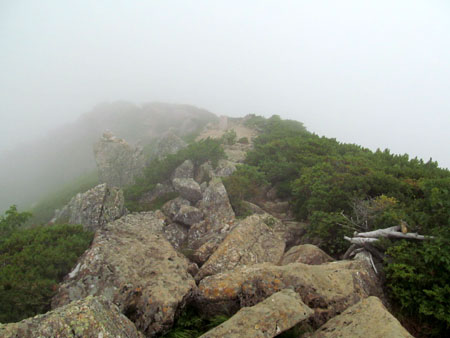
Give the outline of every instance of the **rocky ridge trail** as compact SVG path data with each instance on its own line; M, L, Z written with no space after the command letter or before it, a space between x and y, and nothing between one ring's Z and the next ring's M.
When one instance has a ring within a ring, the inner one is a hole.
M379 299L384 299L379 280L367 260L335 261L314 245L292 246L297 244L291 221L282 222L277 216L289 214L285 202L272 200L266 210L253 206L253 214L243 219L236 218L221 178L231 174L242 160L242 154L252 147L251 139L258 133L244 126L237 120L222 120L218 127L209 126L199 137L221 136L227 130L234 127L238 136L245 132L250 138L249 143L234 147L225 145L229 160L221 161L215 170L208 161L196 167L191 161L187 160L172 172L170 182L163 182L148 194L155 197L168 191L178 192L179 196L165 203L160 210L127 214L121 211L94 223L95 237L90 247L79 259L74 269L65 277L52 301L52 311L14 324L0 325L0 333L7 332L11 336L33 337L34 332L44 332L51 336L65 336L60 332L69 332L66 336L101 337L158 337L170 330L183 310L188 304L207 317L225 313L232 318L202 336L207 337L274 337L295 326L305 324L314 330L313 337L335 336L333 332L358 332L359 336L376 337L373 327L385 325L386 329L405 334L403 327L389 313ZM113 203L105 203L105 199L97 199L92 203L91 192L77 196L75 207L68 207L71 217L89 224L91 217L80 216L91 210L92 218L99 219L97 210L123 210L123 199L115 198ZM113 196L121 196L121 190L109 187ZM84 325L81 331L75 326L79 322ZM376 316L368 318L372 308ZM352 324L347 330L343 322ZM369 325L364 322L377 321ZM78 206L97 206L86 208Z

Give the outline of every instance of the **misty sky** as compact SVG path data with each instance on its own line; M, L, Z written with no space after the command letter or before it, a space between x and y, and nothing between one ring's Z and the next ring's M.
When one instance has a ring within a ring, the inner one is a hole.
M407 153L427 160L431 157L445 167L450 167L450 1L415 0L334 1L261 1L173 1L169 0L151 1L44 1L0 0L0 151L11 148L20 141L32 139L61 124L72 121L98 103L106 101L127 100L137 103L151 101L192 104L219 114L238 116L253 113L269 116L275 114L304 122L310 131L346 142L357 143L372 149L389 147L395 153Z

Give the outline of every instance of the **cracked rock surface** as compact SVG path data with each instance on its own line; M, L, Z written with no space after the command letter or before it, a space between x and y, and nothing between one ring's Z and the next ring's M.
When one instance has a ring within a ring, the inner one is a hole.
M188 260L176 251L164 237L162 233L164 224L162 212L146 212L128 215L108 224L103 228L97 231L91 246L78 261L76 268L66 278L59 288L52 301L52 307L55 308L90 295L102 296L116 304L123 313L135 323L138 329L148 335L153 335L163 332L172 326L175 316L196 289L195 281L188 272L189 264Z

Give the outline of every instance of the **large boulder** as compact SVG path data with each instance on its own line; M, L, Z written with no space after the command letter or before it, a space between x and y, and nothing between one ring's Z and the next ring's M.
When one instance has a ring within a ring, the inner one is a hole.
M133 184L138 177L142 176L145 165L145 158L141 147L137 147L137 148L130 145L122 139L118 138L107 132L103 134L103 136L94 146L94 153L99 175L99 179L101 183L106 183L112 186L121 188Z
M174 220L175 221L181 223L185 225L190 226L201 221L203 218L203 213L198 209L192 206L183 205L180 208L173 218Z
M94 297L91 296L71 303L67 305L53 310L44 314L29 318L17 323L5 324L0 324L0 336L6 338L58 337L71 337L75 338L82 337L96 338L100 337L109 338L121 337L138 338L144 337L144 335L138 331L133 323L119 311L118 307L102 297Z
M176 251L162 234L164 223L162 213L154 212L148 212L128 215L108 224L97 232L90 248L83 254L75 268L63 281L52 301L53 309L89 295L102 296L116 304L122 312L133 321L138 329L151 336L163 332L172 326L176 314L184 305L194 292L196 288L195 282L188 272L189 264L187 259Z
M217 177L227 177L231 175L235 170L236 172L236 163L232 162L228 160L221 159L220 161L219 159L218 165L213 174Z
M198 183L194 179L190 178L176 178L172 180L172 184L176 192L180 193L180 196L188 200L192 203L196 203L198 201L202 198L202 192L200 187Z
M218 247L201 268L195 279L200 280L206 276L212 275L221 272L231 270L239 266L250 265L266 262L277 264L283 256L285 245L284 241L265 223L266 219L264 216L252 215L239 222Z
M176 168L172 176L172 178L193 178L194 176L194 165L192 161L190 160L185 160L180 166Z
M318 247L310 244L306 244L293 247L284 254L281 264L284 265L292 263L301 263L313 265L317 265L325 263L332 262L333 258L328 255Z
M243 308L230 319L201 336L204 338L219 338L226 337L230 338L253 337L274 337L307 319L314 313L308 306L303 303L298 294L294 291L289 289L285 289L271 296L265 300L252 307Z
M126 212L124 205L124 198L122 190L114 187L109 187L105 184L101 184L84 193L80 193L73 197L69 203L60 211L57 210L54 217L51 222L54 223L59 223L82 224L84 228L91 231L95 231L103 226L107 223L123 216Z
M362 299L372 295L379 296L382 292L377 281L370 272L371 267L366 265L364 261L354 262L342 261L319 265L308 265L300 263L294 263L283 266L277 266L267 263L250 266L239 267L233 270L204 278L199 285L199 292L196 298L196 303L201 311L209 315L213 315L221 313L233 313L242 307L256 304L274 293L286 288L293 288L301 297L304 303L315 310L314 322L317 326L322 324L327 320Z
M187 146L187 143L185 142L171 131L169 131L159 139L158 143L157 143L155 156L159 159L162 159L168 155L177 153L178 151Z
M204 213L206 220L210 223L214 225L219 225L227 223L235 219L235 215L231 205L229 199L227 192L223 184L220 179L214 179L209 182L208 186L204 191L202 199L198 204L198 208Z
M369 297L359 302L346 310L341 314L331 319L322 326L314 333L308 337L314 338L341 337L357 337L376 338L380 337L387 338L411 338L413 337L400 323L396 318L389 313L380 300L376 297Z

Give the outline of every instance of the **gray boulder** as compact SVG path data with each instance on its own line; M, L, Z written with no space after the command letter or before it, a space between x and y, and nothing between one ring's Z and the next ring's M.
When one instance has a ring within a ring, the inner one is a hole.
M103 226L107 223L123 216L127 212L124 206L124 198L122 190L114 187L109 187L105 184L101 184L84 193L80 193L73 197L69 203L60 211L56 211L55 216L51 222L54 223L59 223L82 224L84 228L91 231L95 231Z
M204 338L219 338L226 337L230 338L253 337L274 337L298 324L313 315L314 311L302 302L299 295L294 290L286 289L274 294L255 306L243 308L239 311L230 319L201 336Z
M327 322L314 333L307 337L316 338L354 337L379 338L377 337L390 338L414 338L400 323L395 317L391 315L380 300L376 297L369 297L359 302L346 310L341 314L331 319Z
M227 177L231 175L235 170L236 172L236 163L227 160L221 159L223 160L219 160L218 165L213 174L217 177Z
M313 265L317 265L325 263L332 262L333 258L328 255L318 247L310 244L306 244L293 247L285 253L282 259L282 265L293 263L301 263Z
M118 307L102 297L95 297L89 296L85 298L74 302L41 315L29 318L17 323L4 324L0 324L0 336L6 338L58 337L71 337L75 338L82 337L92 338L107 337L112 338L119 337L140 338L145 336L138 331L133 323L119 311Z
M167 202L163 205L161 209L164 214L172 220L179 211L182 206L189 206L191 205L189 201L181 197L178 197L174 199Z
M194 176L194 166L191 160L185 160L180 166L176 168L172 176L172 178L193 178Z
M132 147L122 139L116 137L109 133L104 133L102 138L94 146L94 153L99 175L99 179L101 183L107 183L108 185L121 188L133 184L137 178L142 176L145 165L145 159L141 148Z
M186 242L188 233L188 229L184 226L177 223L171 223L167 225L163 228L164 236L169 243L172 244L173 247L178 250L184 247Z
M176 315L195 291L196 287L194 279L188 272L189 264L188 260L176 251L162 234L164 226L164 220L161 213L153 212L147 212L128 215L108 224L97 232L91 247L81 256L75 268L65 279L52 300L52 307L56 308L90 295L102 296L116 304L122 312L135 323L136 327L148 336L157 335L169 329L173 324Z
M174 221L181 223L185 225L190 226L201 221L203 218L203 213L198 209L192 206L182 205L174 217Z
M195 203L202 198L202 194L201 189L198 183L194 179L190 178L176 178L172 180L172 184L176 192L180 193L180 196L188 200L192 203Z

